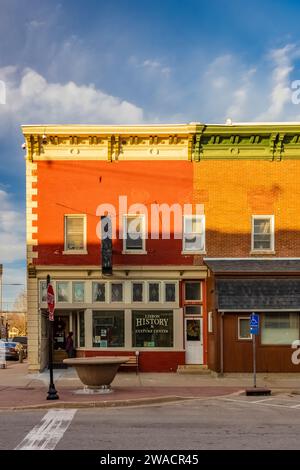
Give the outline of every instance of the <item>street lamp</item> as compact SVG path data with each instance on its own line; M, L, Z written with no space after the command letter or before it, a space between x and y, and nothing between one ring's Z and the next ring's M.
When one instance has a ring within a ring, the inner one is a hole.
M53 289L51 284L50 275L47 275L47 293L48 313L49 335L49 366L48 364L49 369L50 379L47 400L55 400L59 399L54 383L53 374L53 334L54 312L54 294Z

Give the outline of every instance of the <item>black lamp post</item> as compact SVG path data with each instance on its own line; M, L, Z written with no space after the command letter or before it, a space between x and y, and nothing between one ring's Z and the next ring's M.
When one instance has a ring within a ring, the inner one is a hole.
M49 387L48 391L47 400L55 400L59 399L54 383L53 374L53 331L54 317L52 321L50 313L48 310L49 337L49 363L48 368L49 366L50 380ZM47 275L47 295L48 293L48 287L50 284L50 275Z

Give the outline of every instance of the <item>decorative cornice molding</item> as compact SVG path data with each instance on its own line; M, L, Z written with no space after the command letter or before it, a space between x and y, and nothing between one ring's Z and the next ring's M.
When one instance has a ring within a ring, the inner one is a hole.
M174 125L109 126L22 126L26 142L28 160L62 160L66 159L89 160L107 160L111 162L117 160L158 160L162 159L173 160L185 160L198 162L211 159L258 160L280 161L286 159L300 159L300 124L282 123L235 125L204 125L197 123ZM42 138L44 133L47 137L46 141Z

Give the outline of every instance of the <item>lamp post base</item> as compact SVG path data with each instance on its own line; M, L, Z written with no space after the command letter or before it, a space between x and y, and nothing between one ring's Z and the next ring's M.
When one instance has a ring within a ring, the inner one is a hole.
M59 399L59 397L56 390L54 385L50 385L49 388L47 398L47 400L55 400Z

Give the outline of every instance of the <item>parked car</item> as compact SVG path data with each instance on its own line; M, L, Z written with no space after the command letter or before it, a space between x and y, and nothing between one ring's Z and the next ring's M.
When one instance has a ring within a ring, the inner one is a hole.
M27 357L28 348L27 343L27 336L16 336L12 338L13 343L14 342L17 342L22 344L24 352L24 357Z
M5 346L5 359L12 359L19 360L21 352L22 353L24 354L24 349L22 344L18 342L8 341L6 341L4 342Z

